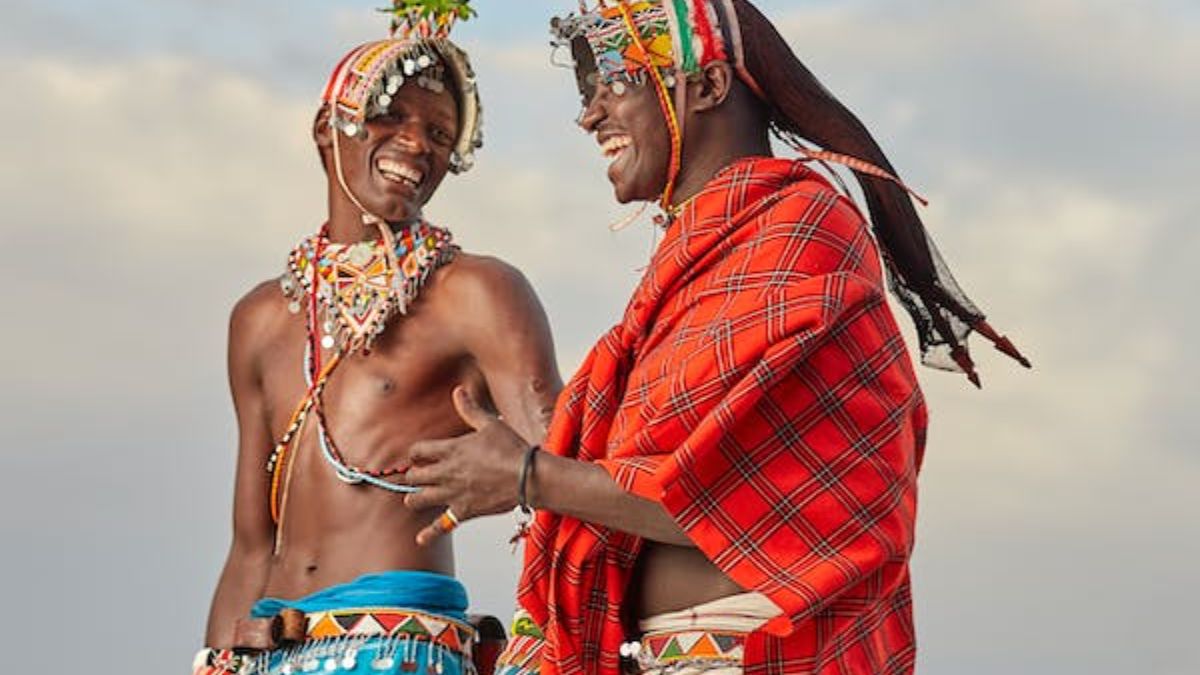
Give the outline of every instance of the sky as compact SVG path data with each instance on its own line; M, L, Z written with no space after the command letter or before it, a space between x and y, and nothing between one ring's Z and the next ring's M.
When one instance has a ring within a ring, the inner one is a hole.
M1200 672L1194 635L1200 624L1200 442L1196 302L1200 193L1192 184L1200 149L1191 125L1200 117L1200 12L1191 0L760 1L808 66L872 128L906 179L933 201L922 215L964 288L1036 363L1024 372L978 343L983 392L944 372L920 370L933 419L923 470L914 580L921 674L1182 674ZM226 323L231 305L253 284L278 274L289 248L323 221L325 183L308 134L320 87L340 53L386 29L370 2L183 0L84 2L9 0L0 29L0 87L11 95L0 111L0 294L0 542L0 633L10 671L75 672L152 674L185 671L200 642L209 600L227 545L235 435L224 370ZM563 375L572 373L594 339L616 320L656 242L649 225L613 234L605 226L628 212L614 203L595 144L571 125L578 106L571 75L549 65L546 19L573 2L477 0L480 18L461 27L457 39L473 53L486 108L486 144L472 173L449 179L426 211L470 250L500 256L524 270L551 317ZM468 523L458 534L459 570L478 610L508 614L519 561L507 553L510 520Z

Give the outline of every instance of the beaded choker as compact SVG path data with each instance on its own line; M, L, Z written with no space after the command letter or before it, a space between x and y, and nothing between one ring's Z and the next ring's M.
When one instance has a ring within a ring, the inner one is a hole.
M380 224L380 241L339 244L330 242L326 228L301 242L291 253L280 285L293 314L305 313L307 322L305 373L308 388L268 461L266 469L272 475L270 504L273 521L281 526L288 481L285 472L290 476L290 455L310 414L316 414L321 453L339 478L350 484L364 483L394 491L408 491L412 488L386 480L406 472L406 467L372 471L347 464L326 429L322 395L329 378L344 358L355 353L366 355L394 317L405 314L432 272L452 259L457 251L449 231L421 222L395 235L386 225ZM329 360L323 363L323 349L332 352Z
M377 336L383 333L389 320L397 314L404 314L431 272L452 257L456 249L449 231L421 223L403 231L389 246L383 242L331 243L325 229L301 242L289 256L287 270L280 281L282 291L289 300L289 312L299 313L314 303L322 348L348 352L369 351Z

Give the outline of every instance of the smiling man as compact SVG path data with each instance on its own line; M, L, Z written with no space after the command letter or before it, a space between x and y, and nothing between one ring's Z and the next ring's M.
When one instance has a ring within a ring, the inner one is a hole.
M438 504L416 512L403 505L410 444L421 439L461 433L467 429L450 403L450 391L461 386L499 413L531 443L541 440L559 382L546 317L522 275L500 261L461 253L448 231L425 220L422 209L447 173L467 170L479 143L479 103L467 55L446 38L451 23L469 12L465 3L397 2L400 37L358 46L338 64L325 91L312 131L328 180L328 221L292 251L283 275L251 290L234 308L230 329L229 372L240 433L232 546L212 604L205 650L197 657L197 673L396 672L464 673L472 641L465 591L456 580L449 538L425 548L413 544L416 532L439 512ZM445 511L438 520L446 533L458 524L452 511Z
M607 174L618 202L659 202L665 234L620 322L598 342L560 398L543 448L531 447L465 389L455 390L457 406L475 431L457 439L421 443L413 449L412 482L426 489L406 498L414 508L447 502L464 517L500 512L517 503L539 510L528 536L519 600L525 612L501 664L504 675L566 673L899 675L913 671L915 647L908 564L914 541L917 475L925 445L926 409L909 354L885 298L888 282L916 323L924 362L978 377L966 349L966 335L977 331L1023 362L959 290L926 234L907 192L866 128L807 71L767 19L745 0L601 0L553 23L556 44L572 52L584 108L578 123L610 161ZM872 220L812 165L837 161L856 171ZM802 155L800 160L772 157L771 131ZM436 541L436 527L422 532L422 541Z

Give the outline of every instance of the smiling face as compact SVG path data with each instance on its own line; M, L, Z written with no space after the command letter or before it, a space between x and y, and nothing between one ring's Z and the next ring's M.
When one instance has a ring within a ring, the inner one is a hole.
M610 160L607 175L614 188L615 196L619 203L654 200L661 195L666 187L671 157L671 139L654 86L649 83L640 84L617 81L610 84L598 81L593 61L590 66L585 55L577 52L577 72L584 108L578 124L589 134L594 134L604 157Z
M355 137L340 134L338 141L344 178L351 192L369 212L393 223L410 221L419 217L423 206L432 196L447 173L459 126L458 104L447 88L433 92L413 79L405 83L396 93L386 113L367 120L362 133ZM331 180L337 180L332 171L332 162L327 162ZM318 138L324 150L327 145Z

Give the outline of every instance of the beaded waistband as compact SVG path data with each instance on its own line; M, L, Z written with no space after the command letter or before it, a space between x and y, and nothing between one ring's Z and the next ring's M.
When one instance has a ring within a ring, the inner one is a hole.
M726 631L711 631L691 629L685 630L660 632L643 636L640 641L622 645L622 656L636 660L640 667L647 670L664 667L691 664L708 666L723 665L742 665L746 633Z
M308 640L336 640L342 638L397 637L430 642L468 657L476 631L471 625L446 617L408 609L378 608L353 608L307 613L308 626L307 634Z
M345 608L306 614L307 627L305 641L271 652L240 654L227 650L202 649L193 665L194 675L251 675L268 673L274 658L278 660L278 671L287 674L297 673L354 671L363 658L369 659L370 669L377 671L390 671L399 664L404 672L417 672L420 660L424 662L426 672L442 674L446 658L468 665L476 632L471 625L443 616L408 609L386 608ZM460 672L461 666L451 671Z

